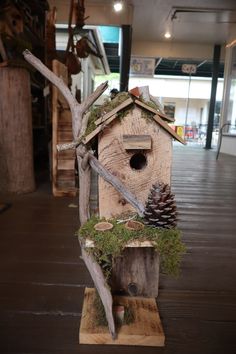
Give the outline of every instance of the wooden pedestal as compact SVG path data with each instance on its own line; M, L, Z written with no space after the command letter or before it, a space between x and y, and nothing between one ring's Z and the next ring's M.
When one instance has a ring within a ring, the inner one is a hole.
M95 289L86 288L85 291L79 337L80 337L80 344L101 344L124 345L151 346L164 346L165 338L156 303L154 298L131 297L115 296L114 300L115 303L131 308L134 313L134 322L128 325L124 325L118 330L117 339L112 339L107 327L100 326L96 326L96 315L94 305Z

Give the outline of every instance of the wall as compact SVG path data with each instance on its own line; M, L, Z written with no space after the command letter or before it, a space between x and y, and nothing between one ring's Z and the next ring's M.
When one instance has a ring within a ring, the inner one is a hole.
M220 152L223 153L231 155L236 156L236 135L228 135L230 136L224 135L222 138L222 142Z

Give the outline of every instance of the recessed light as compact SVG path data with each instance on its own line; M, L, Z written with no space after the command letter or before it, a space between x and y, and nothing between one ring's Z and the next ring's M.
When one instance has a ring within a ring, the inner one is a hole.
M114 1L113 8L114 6L114 10L117 12L120 12L123 8L123 2L121 1Z
M168 39L171 38L171 33L167 31L164 35L164 37Z

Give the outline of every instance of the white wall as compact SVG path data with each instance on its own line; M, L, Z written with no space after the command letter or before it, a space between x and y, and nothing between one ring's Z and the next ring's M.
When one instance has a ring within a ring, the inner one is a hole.
M220 152L223 153L231 155L236 156L236 135L232 135L228 136L227 135L222 137L222 142Z

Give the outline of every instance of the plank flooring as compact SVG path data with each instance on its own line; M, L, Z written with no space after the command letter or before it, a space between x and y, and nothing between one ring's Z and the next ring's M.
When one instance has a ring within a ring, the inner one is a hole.
M49 183L40 184L36 193L18 196L1 195L1 202L10 202L13 206L0 215L0 354L91 354L95 352L99 354L145 354L231 354L236 353L236 275L236 158L222 154L216 162L214 151L206 151L202 148L180 147L175 146L172 179L173 190L176 196L179 215L179 226L183 232L183 239L188 249L183 259L181 276L176 280L161 274L160 281L160 294L158 298L158 305L167 343L164 348L125 346L109 346L79 345L78 336L81 314L84 288L94 286L80 256L80 252L75 232L78 227L78 209L69 207L70 203L77 204L77 198L56 198L52 196Z

